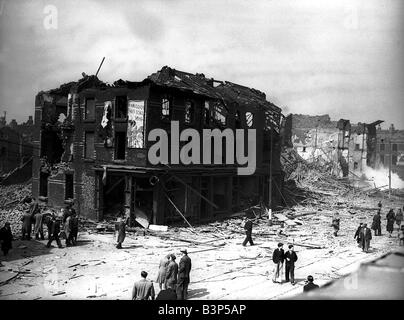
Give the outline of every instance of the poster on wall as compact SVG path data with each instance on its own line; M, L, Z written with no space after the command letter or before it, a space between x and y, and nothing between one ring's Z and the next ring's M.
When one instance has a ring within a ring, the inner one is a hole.
M128 100L128 126L127 130L128 148L144 148L144 101L136 100Z

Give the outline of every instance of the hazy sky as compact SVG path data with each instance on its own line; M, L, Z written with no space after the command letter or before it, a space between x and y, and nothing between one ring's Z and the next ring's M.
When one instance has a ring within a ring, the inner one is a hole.
M80 79L82 71L94 75L102 58L107 57L98 77L109 84L120 78L137 82L166 65L183 71L204 73L207 77L234 82L264 91L268 99L282 108L284 114L297 113L317 115L328 113L334 121L344 117L354 123L361 121L370 122L379 119L404 130L404 91L403 84L404 44L404 0L327 1L323 0L208 1L175 0L159 1L114 1L0 0L0 111L7 110L8 120L25 121L33 112L36 92L57 87L63 83Z

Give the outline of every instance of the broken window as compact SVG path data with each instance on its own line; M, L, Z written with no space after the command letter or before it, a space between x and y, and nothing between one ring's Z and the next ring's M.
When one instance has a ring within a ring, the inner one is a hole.
M358 162L354 162L354 170L357 170L358 168Z
M46 197L48 196L48 181L49 173L43 172L40 173L39 190L39 196Z
M380 155L380 162L383 166L384 164L384 155Z
M95 99L93 98L86 98L85 103L85 120L95 120Z
M94 145L94 132L85 132L85 150L84 157L87 159L93 159L94 157L94 150L95 152Z
M185 123L189 123L187 124L193 123L194 119L195 108L194 107L194 103L190 101L187 101L185 105Z
M227 109L219 102L216 102L213 107L214 117L215 121L222 125L226 125L226 120L228 113Z
M73 185L74 185L73 180L73 173L66 173L65 176L65 200L69 199L73 199L74 198Z
M356 151L360 150L360 144L355 144L355 149Z
M166 98L164 98L162 99L161 110L161 118L164 119L169 119L171 118L172 108L170 99Z
M306 152L306 146L304 146L302 152Z
M123 160L125 159L126 143L126 132L116 132L115 135L115 155L114 159L117 160Z
M203 111L203 121L204 125L208 126L210 123L210 106L209 101L205 101Z
M241 121L241 114L239 110L236 110L235 117L235 125L236 129L240 129L242 128Z
M253 125L254 116L253 113L249 112L246 112L246 122L247 126L251 128Z
M386 144L382 143L380 145L380 151L384 151L385 149L385 145Z
M118 119L125 119L127 116L127 96L116 96L115 101L115 118Z

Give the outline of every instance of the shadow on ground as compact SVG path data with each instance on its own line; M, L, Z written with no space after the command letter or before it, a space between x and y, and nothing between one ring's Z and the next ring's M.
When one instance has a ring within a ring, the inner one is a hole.
M188 295L188 299L196 299L201 298L209 294L209 291L206 290L208 289L203 288L199 289L189 290Z

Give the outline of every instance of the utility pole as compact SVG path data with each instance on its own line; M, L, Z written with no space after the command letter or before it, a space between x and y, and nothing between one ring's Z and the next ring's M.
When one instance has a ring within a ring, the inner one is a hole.
M389 129L389 177L389 199L391 195L391 176L392 158L392 144L391 142L394 129L394 125L392 123Z
M270 161L269 184L269 209L273 210L272 209L272 175L273 157L273 130L271 126L270 131Z

